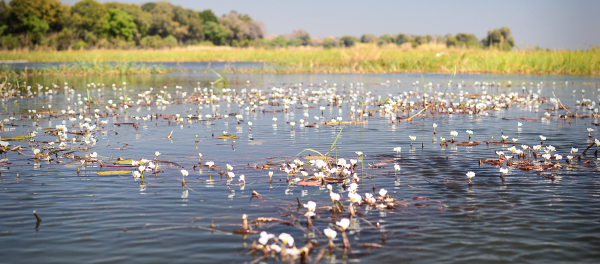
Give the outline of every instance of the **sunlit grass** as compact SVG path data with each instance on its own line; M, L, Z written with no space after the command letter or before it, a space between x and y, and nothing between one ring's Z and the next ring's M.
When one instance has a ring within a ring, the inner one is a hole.
M600 50L596 49L584 51L511 51L447 49L442 45L424 45L416 49L391 45L380 47L373 45L358 45L357 47L328 49L316 48L297 48L267 49L216 47L192 47L167 50L112 50L37 52L0 52L0 60L26 60L30 62L64 62L83 61L92 63L107 62L189 62L196 61L262 62L269 63L262 67L230 70L235 72L258 73L394 73L417 72L450 73L454 71L455 65L457 73L543 74L596 75L600 74Z

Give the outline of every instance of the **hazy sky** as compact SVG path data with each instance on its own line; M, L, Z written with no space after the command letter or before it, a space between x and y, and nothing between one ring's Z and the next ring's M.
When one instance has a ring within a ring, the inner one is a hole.
M253 19L264 22L266 34L288 34L297 29L304 29L313 37L318 37L351 35L359 37L363 34L373 34L378 35L404 33L420 35L440 35L462 33L473 33L480 39L486 36L488 30L505 26L510 28L518 46L537 45L543 48L560 49L586 49L593 45L600 45L600 0L515 0L481 1L467 0L461 1L439 0L414 0L410 1L392 0L351 1L333 0L298 0L294 1L282 0L228 0L210 1L172 0L171 3L196 10L212 9L218 17L233 10L250 15ZM149 1L131 0L117 0L117 2L142 4ZM79 0L60 0L64 3L73 5Z

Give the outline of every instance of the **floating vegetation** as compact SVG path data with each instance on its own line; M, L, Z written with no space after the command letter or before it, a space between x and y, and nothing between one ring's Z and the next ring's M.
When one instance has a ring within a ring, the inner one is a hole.
M512 83L450 82L439 85L417 83L405 90L395 89L396 94L376 94L368 89L369 84L287 84L258 88L250 86L233 88L183 87L176 85L131 88L125 83L105 84L89 83L87 97L66 84L3 84L3 136L0 141L2 177L31 163L36 178L46 176L41 168L61 168L80 179L110 180L112 185L123 185L124 192L143 195L143 202L158 196L169 203L157 210L174 207L172 203L209 208L207 214L189 210L184 224L171 211L159 212L177 220L157 223L144 211L144 224L134 223L135 231L123 231L146 239L144 232L161 232L179 229L192 229L212 235L223 235L235 243L235 248L226 248L248 262L272 261L310 263L372 252L386 252L397 247L399 240L420 232L420 228L387 221L389 215L420 218L424 209L429 214L453 213L466 221L481 208L472 194L492 186L502 188L519 180L515 174L556 184L564 173L576 170L593 170L597 153L586 155L600 147L594 128L582 129L578 136L564 144L551 130L533 129L522 124L555 123L565 127L586 118L589 125L598 123L597 105L588 99L566 105L556 96L530 90L514 91ZM436 192L452 192L467 196L468 202L449 203ZM484 119L512 126L491 130L480 123ZM364 132L382 130L378 137L362 139ZM133 196L137 207L126 210L151 210ZM18 107L20 100L31 100L30 109ZM518 116L506 114L512 109L522 109ZM373 85L386 88L395 86L386 82ZM218 199L228 199L226 205L216 203ZM281 135L283 143L273 140L277 134ZM208 190L222 197L209 197ZM437 197L423 193L427 189ZM361 139L361 144L350 143Z

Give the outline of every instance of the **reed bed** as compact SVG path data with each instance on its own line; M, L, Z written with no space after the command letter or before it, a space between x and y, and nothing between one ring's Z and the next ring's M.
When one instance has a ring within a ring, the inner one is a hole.
M600 49L580 51L509 51L449 49L407 49L399 47L380 47L369 45L361 45L352 48L323 49L319 48L297 48L265 49L221 47L193 47L164 50L93 50L42 52L31 51L27 52L0 52L0 61L11 60L26 60L30 62L65 62L82 61L97 64L103 62L182 62L215 61L244 62L266 62L264 67L240 69L232 69L236 72L255 73L401 73L419 72L448 73L455 72L461 73L535 74L600 75ZM122 70L110 68L111 72Z

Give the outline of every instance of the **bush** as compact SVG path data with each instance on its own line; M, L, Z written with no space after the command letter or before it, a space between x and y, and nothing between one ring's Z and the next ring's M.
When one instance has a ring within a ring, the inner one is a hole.
M176 38L174 36L170 35L166 37L163 42L164 42L164 46L171 48L176 47L177 47L178 43Z
M0 47L4 49L13 50L11 49L16 49L20 46L18 37L16 37L11 35L7 35L5 36L1 36L0 39Z
M152 48L156 49L157 48L161 48L163 45L163 40L157 35L152 35L154 36L149 36L143 37L140 41L140 45L144 48Z
M337 41L333 38L327 38L323 40L323 48L327 49L331 49L331 48L339 46L338 45L338 41Z
M87 48L88 44L84 41L82 40L78 40L80 41L77 41L73 47L75 48L73 49L82 49Z

